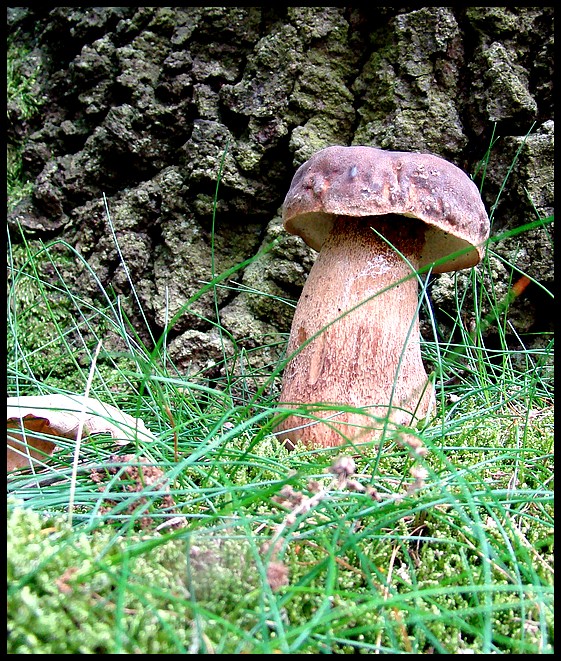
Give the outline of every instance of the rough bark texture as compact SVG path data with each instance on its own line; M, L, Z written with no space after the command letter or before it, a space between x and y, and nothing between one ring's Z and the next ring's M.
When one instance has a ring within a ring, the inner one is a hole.
M12 228L18 220L31 237L64 238L83 254L103 285L122 295L125 307L140 331L143 324L130 298L130 286L108 225L102 197L105 193L117 238L146 316L156 335L170 316L211 277L212 249L216 274L256 254L261 246L280 236L277 247L230 278L247 290L266 292L265 296L223 288L217 290L220 321L240 346L250 348L289 330L294 308L279 303L278 297L297 299L316 254L297 238L283 234L278 213L296 168L319 149L329 145L366 144L386 149L432 151L472 174L488 148L496 122L495 138L482 192L488 210L493 206L518 149L520 155L494 210L492 235L553 213L553 7L376 7L369 9L334 7L8 7L8 31L33 47L33 60L41 65L36 94L45 98L42 114L28 121L9 106L9 140L22 142L24 171L35 183L33 197L22 202L8 217ZM508 291L508 262L549 288L553 280L553 260L550 236L543 228L496 243L492 286L499 298ZM211 320L217 318L211 294L195 302L170 333L170 351L186 371L222 355ZM514 304L515 333L541 333L552 328L553 309L540 287L531 285ZM432 287L437 317L445 327L456 304L449 276L439 276ZM87 297L100 294L77 266L66 271ZM213 200L223 160L212 243ZM278 359L274 351L260 360Z

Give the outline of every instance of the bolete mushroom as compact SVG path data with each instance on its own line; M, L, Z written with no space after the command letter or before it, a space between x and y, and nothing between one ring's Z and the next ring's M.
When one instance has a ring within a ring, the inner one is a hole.
M333 146L318 151L296 171L282 209L285 230L298 236L319 253L304 286L295 311L287 349L288 363L284 372L280 400L283 408L320 403L346 407L341 410L311 410L313 417L290 415L275 428L275 434L291 447L300 439L309 447L325 447L378 439L387 421L408 426L429 413L434 405L434 391L422 363L419 332L417 270L434 263L432 271L438 273L472 267L481 260L489 233L489 220L477 187L462 170L436 155L388 151L366 146ZM347 407L356 407L361 411L349 411Z

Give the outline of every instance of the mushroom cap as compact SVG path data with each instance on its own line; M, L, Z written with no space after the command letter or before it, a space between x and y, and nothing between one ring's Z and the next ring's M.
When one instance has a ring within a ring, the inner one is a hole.
M336 218L344 216L360 217L390 215L418 218L426 223L425 241L420 257L420 266L424 266L460 251L466 251L434 266L433 272L438 273L471 267L479 263L484 253L483 245L489 236L489 219L477 187L463 171L451 163L433 154L389 151L367 146L332 146L318 151L296 171L283 205L283 222L286 230L301 237L309 246L319 251L332 228Z

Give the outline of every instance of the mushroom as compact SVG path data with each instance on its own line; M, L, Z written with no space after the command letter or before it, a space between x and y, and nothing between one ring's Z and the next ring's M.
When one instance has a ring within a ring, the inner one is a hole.
M299 439L309 447L326 447L379 439L388 423L408 426L429 414L434 406L434 389L427 376L421 357L418 312L417 270L432 264L433 274L472 267L482 259L490 223L477 187L462 170L436 155L388 151L366 146L332 146L315 153L295 174L283 206L284 229L300 237L319 253L304 286L294 314L287 350L288 362L284 371L280 400L282 407L295 408L312 404L332 404L332 408L308 407L313 418L296 414L286 417L273 431L291 448Z

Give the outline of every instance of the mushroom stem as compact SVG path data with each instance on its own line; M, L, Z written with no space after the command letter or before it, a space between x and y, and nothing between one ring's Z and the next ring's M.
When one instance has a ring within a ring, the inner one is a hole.
M307 340L327 325L333 322L289 361L285 369L280 402L286 406L322 403L365 408L364 413L336 410L311 410L322 419L330 418L327 424L296 415L287 417L274 432L291 447L300 439L309 447L329 447L343 444L348 439L362 442L380 438L386 418L400 424L411 424L413 417L422 418L431 408L435 396L421 360L419 337L417 278L410 268L417 269L424 240L425 227L418 219L400 217L399 222L389 216L361 218L337 217L305 284L294 315L287 351L289 357ZM384 236L390 245L374 232L372 227ZM363 301L362 305L345 314Z

